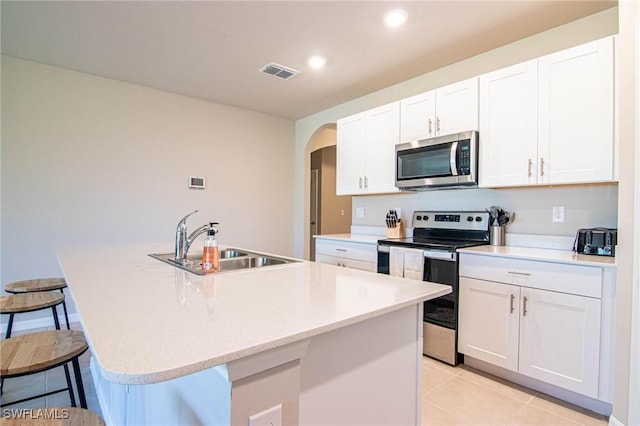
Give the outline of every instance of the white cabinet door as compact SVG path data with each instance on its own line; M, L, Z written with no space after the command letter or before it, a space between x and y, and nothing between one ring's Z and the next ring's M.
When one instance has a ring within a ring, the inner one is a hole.
M607 38L543 57L539 61L539 163L538 171L539 183L572 183L613 180L613 107L614 103L613 72L613 38Z
M364 180L364 158L363 154L365 143L365 113L359 113L337 121L337 158L336 181L336 191L337 195L346 195L359 194L363 188Z
M598 393L600 338L600 319L601 303L599 299L527 288L522 288L522 297L520 325L520 364L519 369L521 373L581 394L596 398Z
M519 304L520 288L516 286L462 277L460 278L459 335L458 350L464 354L513 371L518 371Z
M429 91L409 98L403 99L400 106L401 112L400 143L435 137L435 117L436 113L435 96L435 91Z
M479 128L480 142L480 160L479 185L488 187L522 185L537 183L537 147L538 141L537 124L537 59L486 74L480 77L480 124Z
M436 89L436 135L446 135L454 133L478 129L478 78L473 78Z
M395 102L384 106L370 110L365 113L365 144L364 157L365 163L364 192L369 194L376 193L382 193L397 192L398 190L395 186L395 146L399 140L400 102Z

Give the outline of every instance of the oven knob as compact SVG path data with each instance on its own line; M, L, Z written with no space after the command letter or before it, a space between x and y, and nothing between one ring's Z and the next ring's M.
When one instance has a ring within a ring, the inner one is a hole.
M469 222L471 222L475 219L471 216L467 216L467 221Z
M422 220L422 216L418 215L417 217L416 215L416 220Z
M429 218L429 216L425 216L427 215L423 216L423 220L427 221Z
M476 216L475 220L477 221L475 222L481 222L483 220L481 216Z

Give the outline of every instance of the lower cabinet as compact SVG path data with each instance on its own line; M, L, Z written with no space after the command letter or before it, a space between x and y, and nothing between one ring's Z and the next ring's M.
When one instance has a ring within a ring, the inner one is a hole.
M601 324L601 300L596 297L564 293L562 287L562 276L558 276L557 291L529 287L536 269L518 271L506 264L504 274L515 274L520 285L468 277L460 277L459 336L459 351L468 356L574 392L594 398L599 396ZM486 271L477 272L482 279ZM546 280L547 285L553 285L554 281ZM528 262L535 266L541 262ZM527 265L520 263L519 268Z
M373 272L377 272L377 245L374 243L365 243L316 238L316 262L328 264Z

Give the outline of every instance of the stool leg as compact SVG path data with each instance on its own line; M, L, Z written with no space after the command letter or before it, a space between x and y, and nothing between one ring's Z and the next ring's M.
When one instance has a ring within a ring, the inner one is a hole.
M76 402L74 394L73 387L70 376L68 365L68 363L63 364L65 375L71 403L72 407L77 407Z
M56 330L60 330L60 326L58 318L56 306L52 306L52 307L54 322Z
M63 301L63 309L65 317L67 328L67 330L70 330L70 326L67 309L66 305L66 301ZM60 292L64 295L64 290L60 288Z
M72 360L74 371L80 402L81 408L87 409L87 405L84 388L82 380L78 357L77 357Z
M9 316L9 319L6 333L5 337L6 339L10 338L11 334L14 315L12 312Z

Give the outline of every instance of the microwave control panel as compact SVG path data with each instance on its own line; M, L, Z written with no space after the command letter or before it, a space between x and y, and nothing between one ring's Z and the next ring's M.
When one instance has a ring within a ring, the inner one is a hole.
M471 175L471 155L470 140L463 140L459 142L457 155L458 157L458 175Z

